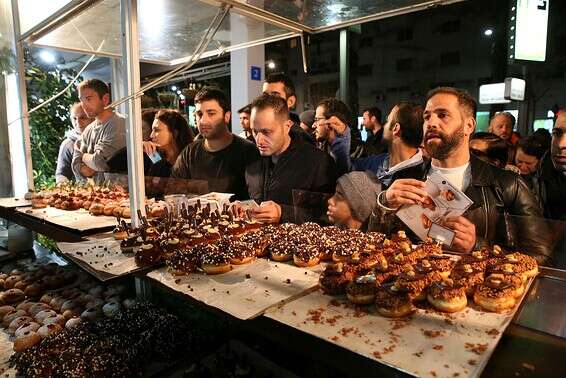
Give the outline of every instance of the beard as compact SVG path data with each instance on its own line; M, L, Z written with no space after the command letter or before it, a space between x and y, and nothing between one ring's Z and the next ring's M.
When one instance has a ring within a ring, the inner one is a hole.
M430 130L425 133L425 147L431 158L439 160L443 160L449 157L452 152L461 144L465 136L463 121L458 128L453 133L449 134L442 133L441 131ZM428 139L433 137L440 139L440 141L431 141Z

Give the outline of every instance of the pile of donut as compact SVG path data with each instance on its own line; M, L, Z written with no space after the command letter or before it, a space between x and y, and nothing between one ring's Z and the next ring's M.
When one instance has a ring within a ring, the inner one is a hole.
M185 358L197 348L205 347L199 338L193 336L197 331L188 328L186 324L174 316L146 302L140 302L110 318L106 318L93 322L84 322L51 335L35 346L13 355L10 362L15 366L18 376L29 377L139 377L144 376L145 368L150 367L152 362L169 363L179 359L181 355Z
M538 264L534 258L518 252L507 254L497 245L472 252L458 260L455 256L444 255L439 244L429 241L413 246L402 230L389 239L384 239L377 248L354 248L352 253L333 256L334 263L328 266L321 274L319 281L321 289L328 295L346 295L349 301L357 305L375 305L379 314L388 317L406 317L416 310L415 304L422 301L427 301L436 309L443 312L459 312L467 306L469 297L483 309L492 312L500 312L513 308L524 292L527 281L538 274Z
M38 343L44 338L51 334L59 332L65 327L70 328L83 321L92 321L104 316L113 317L124 307L131 307L135 302L130 299L122 300L121 296L124 291L123 286L111 286L107 287L99 286L91 281L77 282L78 275L69 268L50 263L46 265L33 265L20 269L15 269L8 273L0 273L0 314L1 324L14 339L14 350L20 352Z
M37 193L33 193L31 197L32 207L36 209L43 208L49 206L60 209L72 211L82 209L88 210L93 215L100 215L113 216L127 219L131 218L131 211L129 205L129 195L126 189L119 185L110 185L112 184L98 186L74 184L70 183L51 189L43 190ZM162 215L166 206L165 202L152 200L146 201L148 216L157 217Z

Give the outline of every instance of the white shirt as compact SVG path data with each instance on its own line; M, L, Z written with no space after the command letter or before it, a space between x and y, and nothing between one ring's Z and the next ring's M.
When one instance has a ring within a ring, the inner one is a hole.
M469 162L464 165L454 168L442 168L432 165L428 173L434 173L436 172L444 176L450 183L463 192L467 189L471 182L472 175L470 163Z

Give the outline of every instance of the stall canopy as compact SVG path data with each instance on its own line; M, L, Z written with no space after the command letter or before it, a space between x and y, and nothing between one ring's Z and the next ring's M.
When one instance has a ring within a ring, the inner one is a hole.
M138 0L138 21L140 48L140 61L159 64L174 65L188 61L219 7L223 4L231 6L230 16L226 18L202 57L204 58L247 47L293 37L304 33L317 33L377 19L463 0L344 0L340 1L324 0L227 0L223 1L205 0ZM27 0L18 0L22 38L33 45L118 58L122 55L120 0L60 0L44 2L50 4L37 7L37 1Z

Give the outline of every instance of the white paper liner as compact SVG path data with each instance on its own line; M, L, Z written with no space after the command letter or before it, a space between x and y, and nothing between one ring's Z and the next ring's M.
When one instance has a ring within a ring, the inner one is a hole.
M41 209L19 208L16 210L24 213L60 226L82 231L86 231L96 229L112 227L117 224L116 217L103 215L97 216L92 215L85 209L74 210L74 211L63 210L51 207Z
M61 242L57 243L59 250L65 255L71 257L74 261L81 262L95 271L117 276L127 274L140 268L136 264L132 253L127 255L122 253L120 247L119 242L111 238L105 238L74 243Z
M372 305L357 309L344 298L329 296L317 290L282 306L268 310L265 316L315 336L396 369L415 376L462 377L476 377L481 374L503 333L511 321L519 306L508 312L500 314L481 311L478 306L468 301L468 307L461 312L449 315L432 310L419 310L408 320L394 320L380 316ZM473 353L472 348L481 345L485 348L481 354Z
M252 263L236 266L230 272L217 275L208 275L196 273L185 276L174 276L168 272L166 267L150 272L147 276L174 290L187 295L210 306L215 307L240 319L250 319L261 315L267 308L289 300L317 287L319 274L322 269L322 264L312 268L300 268L288 263L281 263L262 259L258 259Z

